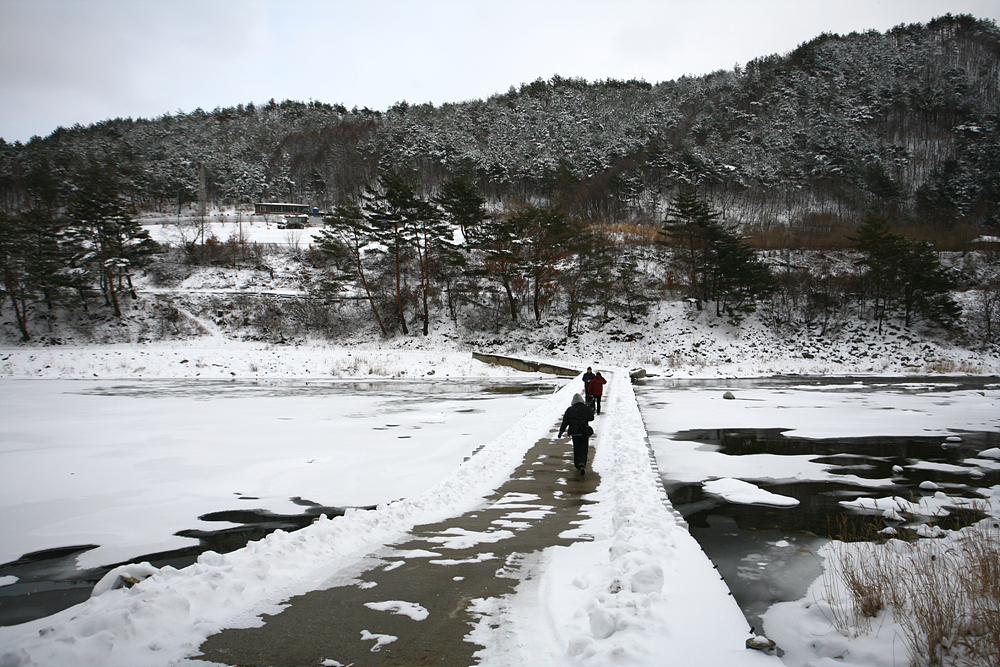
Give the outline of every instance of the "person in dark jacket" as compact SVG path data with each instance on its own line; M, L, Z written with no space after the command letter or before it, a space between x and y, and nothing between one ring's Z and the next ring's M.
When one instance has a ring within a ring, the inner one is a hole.
M603 394L603 388L606 382L601 373L597 372L594 378L589 383L590 393L593 398L593 403L597 414L601 414L601 402Z
M590 384L595 376L592 370L592 367L588 367L582 377L584 388L584 395L587 405L592 406L594 402L590 390Z
M574 464L580 475L585 474L589 449L589 438L594 433L588 422L594 419L594 411L579 394L575 394L570 407L565 411L558 437L562 437L565 430L572 437L574 453Z

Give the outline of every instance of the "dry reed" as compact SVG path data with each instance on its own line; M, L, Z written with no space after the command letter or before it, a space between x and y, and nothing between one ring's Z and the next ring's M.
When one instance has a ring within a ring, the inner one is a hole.
M830 622L845 635L871 632L873 620L888 610L899 625L913 667L948 665L968 667L1000 667L1000 522L991 517L962 530L957 538L944 540L924 539L913 543L891 540L884 544L865 542L835 542L830 544L821 602Z

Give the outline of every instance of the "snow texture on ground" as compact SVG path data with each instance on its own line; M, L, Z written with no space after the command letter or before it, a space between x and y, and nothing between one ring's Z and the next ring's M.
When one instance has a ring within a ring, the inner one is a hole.
M868 392L864 384L831 392L804 385L783 391L732 389L737 400L724 400L719 385L665 393L641 415L624 367L593 365L612 372L592 465L603 477L588 519L574 530L593 539L526 557L517 593L509 598L479 600L473 608L482 618L468 638L484 647L479 655L485 665L643 664L778 664L777 659L742 647L750 629L720 578L670 506L658 480L657 465L693 482L765 478L754 473L755 456L729 457L691 443L658 444L654 461L645 435L724 424L728 427L788 428L805 437L916 433L950 435L951 429L996 430L1000 425L1000 383L975 392ZM186 664L204 638L224 628L259 625L260 614L277 612L283 601L345 570L382 545L401 539L412 526L469 511L510 475L531 445L557 422L579 384L574 380L500 432L480 451L425 489L371 511L351 511L290 534L280 531L230 554L205 553L196 564L182 570L137 564L119 570L145 580L129 589L108 589L83 604L39 621L0 629L2 665L125 665L136 667ZM10 377L116 377L135 378L139 367L151 377L227 377L257 359L271 377L369 376L421 377L511 373L438 350L348 349L319 345L280 349L215 341L214 347L120 346L109 348L21 348L0 352L0 374ZM904 665L903 652L883 636L853 642L816 626L818 620L807 602L768 619L766 628L784 627L781 641L794 648L784 659L790 665L829 664L850 645L856 665ZM778 479L825 479L825 467L784 456ZM799 647L788 635L822 633L829 640ZM995 513L1000 489L979 490ZM901 506L893 499L894 511L929 511L934 508ZM369 635L375 650L394 638ZM975 461L995 462L993 451L986 450ZM2 380L6 392L20 381Z
M325 507L369 506L419 494L454 470L468 455L501 433L534 403L546 397L483 391L484 384L443 380L418 384L389 381L368 389L341 382L150 381L8 380L0 382L0 533L0 563L10 562L27 553L76 545L99 545L77 557L83 568L119 563L142 555L191 546L198 541L174 534L185 529L218 530L235 525L222 521L201 521L197 517L237 509L260 510L276 514L301 514L309 504ZM504 382L529 390L533 383L528 379Z
M354 511L289 534L279 531L230 554L204 553L195 565L181 570L166 567L151 573L147 564L121 570L146 579L129 589L109 590L76 607L35 622L0 629L4 665L126 665L133 667L176 664L192 655L205 637L223 628L256 626L260 614L277 610L284 599L306 591L383 544L400 539L412 526L470 510L511 473L530 446L557 422L577 387L574 381L543 402L425 493L378 507L375 511ZM581 530L596 536L593 542L541 555L553 565L531 583L572 575L569 581L543 585L551 593L541 609L557 639L536 630L526 636L530 643L548 645L544 652L556 665L571 660L604 665L608 659L649 662L661 660L665 652L704 656L707 649L731 665L764 658L742 648L747 624L728 591L694 541L671 512L652 465L642 423L624 368L614 373L594 464L604 477L595 514ZM525 655L536 665L538 655L513 651L481 625L477 634L493 664L525 664ZM707 644L676 641L696 632L716 635ZM509 606L518 615L537 608L514 601ZM483 616L490 604L503 605L503 601L482 601ZM478 539L482 536L454 535L454 540Z

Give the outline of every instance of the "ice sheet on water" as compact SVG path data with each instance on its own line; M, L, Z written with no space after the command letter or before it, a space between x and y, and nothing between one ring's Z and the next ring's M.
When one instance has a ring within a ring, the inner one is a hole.
M730 502L740 504L761 505L783 507L790 507L799 505L800 500L767 491L751 483L736 479L727 478L723 479L713 480L704 483L703 487L706 493L719 496Z

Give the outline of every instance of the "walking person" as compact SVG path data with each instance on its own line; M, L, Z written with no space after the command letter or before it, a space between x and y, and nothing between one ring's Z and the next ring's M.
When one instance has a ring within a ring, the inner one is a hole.
M601 373L597 372L594 378L590 382L590 393L593 399L596 414L601 414L601 402L603 394L603 388L606 382Z
M594 411L579 394L575 394L569 407L564 414L558 437L562 437L565 430L573 438L574 464L580 475L585 475L589 449L589 438L594 432L588 422L594 420Z
M593 406L593 399L590 390L590 384L595 376L592 370L592 367L588 367L585 374L582 377L584 388L584 396L588 406Z

